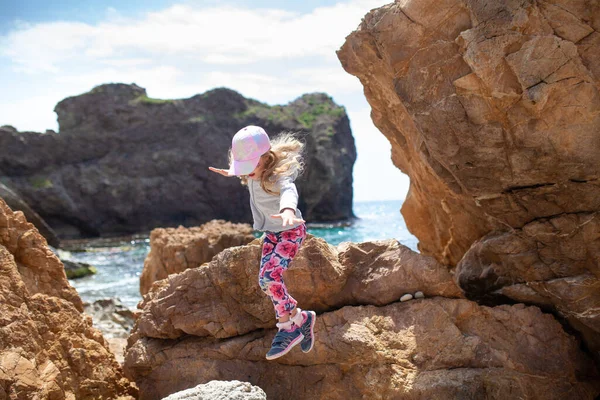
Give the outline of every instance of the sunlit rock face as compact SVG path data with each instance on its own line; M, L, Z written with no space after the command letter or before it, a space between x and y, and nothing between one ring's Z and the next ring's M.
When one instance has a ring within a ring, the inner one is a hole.
M227 179L208 170L209 165L226 169L231 139L238 130L248 125L261 125L272 138L283 131L296 132L306 144L305 171L296 181L300 195L300 208L308 221L319 222L352 219L352 169L357 155L346 110L324 93L306 94L283 106L272 106L247 98L232 90L219 88L186 99L166 100L149 98L145 89L133 84L108 84L99 86L86 93L64 99L55 108L60 129L59 133L18 132L10 127L0 127L0 180L15 192L53 228L61 239L146 233L157 227L197 226L214 219L251 223L248 190L235 178Z
M14 212L0 198L0 399L132 399L137 397L137 389L123 375L121 368L100 332L92 326L92 318L82 314L82 302L74 289L69 285L61 262L48 247L46 241L32 224L27 222L22 212Z
M345 69L362 81L375 124L392 144L393 162L411 178L410 190L402 210L409 228L420 240L419 249L456 269L455 277L469 298L494 302L513 301L542 305L548 311L557 312L579 331L594 354L600 350L600 268L600 239L597 213L600 208L600 93L600 2L580 0L516 1L454 0L402 0L370 12L337 53Z
M198 227L186 228L182 226L175 228L158 228L153 230L150 235L150 243L151 249L144 262L144 267L140 279L140 291L143 296L148 292L153 282L167 278L169 274L179 273L189 268L193 268L211 260L214 256L226 248L246 244L255 239L252 233L252 227L248 224L235 224L221 220L213 220Z
M433 258L416 253L393 240L359 243L344 243L336 248L317 238L309 236L285 274L286 284L302 308L318 310L313 351L305 354L298 348L272 362L264 359L275 333L273 306L256 283L262 244L259 239L247 245L225 249L209 263L174 274L154 284L140 305L141 311L131 336L125 358L125 373L140 387L140 399L158 399L212 380L242 380L262 388L270 399L409 399L504 398L508 392L518 398L540 399L593 398L600 392L594 363L579 347L578 341L567 333L551 314L543 314L539 308L521 305L489 307L464 299L447 268ZM398 301L401 295L423 289L427 298L404 303Z
M567 335L551 316L542 314L537 308L520 306L481 307L470 301L434 298L380 307L369 306L349 307L319 316L315 332L317 339L313 352L306 354L297 349L274 361L265 361L264 356L270 346L275 330L259 331L224 340L188 336L178 341L146 338L137 341L127 352L126 367L140 386L140 399L159 399L171 393L213 380L245 379L265 391L268 398L284 399L352 399L357 398L382 399L503 399L508 394L530 399L593 399L598 392L597 385L583 377L591 372L589 361L582 356L575 340Z
M276 321L271 301L261 290L258 284L258 276L261 253L261 241L257 240L247 245L229 248L218 254L212 261L197 268L191 268L155 283L139 306L142 310L133 331L133 341L138 337L166 338L173 339L188 335L224 338L245 334L254 330L273 327ZM366 304L385 305L396 301L404 294L422 290L426 296L442 296L460 299L463 295L445 266L438 263L431 257L422 256L393 240L359 243L345 243L336 248L310 234L293 261L293 266L285 274L285 281L293 297L305 308L323 312L350 305Z

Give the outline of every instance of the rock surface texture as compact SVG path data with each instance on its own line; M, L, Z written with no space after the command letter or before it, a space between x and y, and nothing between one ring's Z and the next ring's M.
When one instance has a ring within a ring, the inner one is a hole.
M498 1L484 0L410 0L393 3L370 12L337 53L345 69L362 81L375 124L392 143L392 161L411 178L410 191L401 211L410 230L419 238L421 251L452 267L457 266L455 276L469 299L521 302L538 305L561 316L583 335L587 346L600 362L600 231L597 218L600 207L600 2L585 0Z
M205 384L199 385L193 388L176 393L164 398L163 400L267 400L266 394L261 389L246 382L234 381L212 381Z
M542 313L539 308L519 305L489 308L465 299L446 268L433 258L418 254L392 240L341 245L336 248L317 238L308 236L285 276L287 286L301 307L319 311L315 328L316 342L312 352L305 354L297 349L271 362L264 359L275 333L273 307L256 282L261 246L259 239L248 245L225 249L210 262L155 283L140 305L141 310L125 356L125 372L140 387L140 399L160 399L170 394L213 380L244 380L263 389L269 398L281 399L465 399L504 398L553 399L575 398L592 399L600 392L597 372L592 359L580 350L578 340L566 333L552 315ZM423 289L427 298L403 303L397 301L402 294Z
M61 263L48 247L46 241L31 224L27 222L22 212L13 212L0 198L0 399L134 399L137 395L137 389L123 376L121 368L110 351L100 332L92 327L92 318L82 315L82 303L76 292L68 283Z
M178 273L190 268L197 267L209 261L217 254L226 248L243 245L248 243L255 239L252 233L252 227L247 224L235 224L221 220L213 220L199 227L185 228L181 226L177 228L158 228L151 231L150 242L151 249L144 263L144 268L140 277L140 291L143 296L148 292L153 282L166 278L171 274Z
M111 84L96 87L90 92L63 100L55 107L61 133L18 132L10 127L0 127L0 180L16 192L64 239L148 232L157 227L196 226L216 218L237 222L251 222L247 189L241 186L237 179L226 179L208 170L208 166L227 167L232 136L240 129L250 124L263 126L271 136L285 130L300 132L307 145L306 172L296 181L302 200L299 206L308 221L328 221L352 218L352 168L357 155L346 112L325 94L307 94L284 106L271 107L244 97L229 89L217 89L183 100L161 100L148 98L144 89L135 85Z
M262 242L258 239L248 245L227 249L217 255L211 262L200 267L190 269L158 282L146 296L140 306L142 310L133 331L133 337L177 338L187 334L223 338L245 334L257 329L273 327L276 321L272 303L257 285ZM405 293L421 290L428 296L462 297L462 293L453 281L447 269L432 258L421 256L394 240L355 244L345 243L337 249L321 239L309 236L292 263L293 267L286 272L285 281L292 295L303 308L324 312L345 306L363 304L384 305L396 301Z

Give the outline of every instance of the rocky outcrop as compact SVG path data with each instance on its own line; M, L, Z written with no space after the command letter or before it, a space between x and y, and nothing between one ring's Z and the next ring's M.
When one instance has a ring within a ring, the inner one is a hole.
M228 400L232 399L237 400L267 400L266 394L261 389L246 382L234 381L212 381L205 384L198 385L193 388L178 392L167 397L163 400Z
M258 239L248 245L227 249L217 255L211 262L200 267L186 270L156 283L139 306L142 310L132 334L132 337L177 338L188 334L221 338L243 335L256 329L273 327L276 322L272 304L258 286L258 275L262 243ZM302 307L322 312L350 305L368 304L383 305L396 301L404 294L422 290L426 296L462 297L462 293L453 281L446 267L439 264L433 258L421 256L394 240L356 244L344 243L337 249L323 240L309 235L293 262L294 267L286 272L285 280L290 292Z
M402 209L408 228L419 238L421 251L457 268L456 277L469 298L539 304L563 317L581 332L594 355L600 350L599 243L597 213L600 208L600 140L600 66L600 4L584 0L504 1L470 0L408 1L387 5L369 13L337 54L346 70L362 81L375 123L391 142L393 162L411 177L410 190Z
M510 232L489 234L473 245L459 264L456 270L457 281L469 294L472 298L491 303L496 303L507 298L514 301L537 305L548 310L556 310L569 321L571 325L581 332L588 346L595 352L600 350L600 288L598 256L600 252L600 221L596 213L584 213L580 214L567 214L554 218L539 220L527 224L521 229Z
M91 318L82 315L82 303L75 290L69 286L62 265L33 225L27 222L22 212L14 212L0 199L0 398L9 399L41 398L48 399L97 399L134 398L138 391L123 375L120 367L109 350L105 341L99 331L93 328Z
M216 218L237 222L251 222L247 190L235 179L226 179L209 171L208 166L227 166L227 155L233 135L246 124L262 125L272 137L283 130L299 131L307 146L306 171L296 182L302 199L299 207L308 221L328 221L352 218L352 168L357 154L345 110L324 94L307 94L284 106L269 106L244 97L229 89L217 89L183 100L160 100L147 97L145 90L135 85L109 84L96 87L90 92L63 100L55 107L61 133L17 132L6 127L0 128L0 179L23 198L63 239L148 232L157 227L196 226Z
M209 261L217 254L226 248L247 244L253 240L252 227L247 224L235 224L221 220L213 220L199 227L185 228L181 226L177 228L158 228L153 230L150 235L150 251L144 262L144 268L140 277L140 291L143 296L148 292L153 282L167 278L171 274L179 273L189 268L197 267Z
M315 332L317 341L312 352L305 355L297 348L283 358L268 363L264 358L275 331L258 331L227 340L219 340L189 336L179 342L149 338L136 342L127 352L126 365L140 386L140 399L157 399L171 392L202 382L213 380L245 379L264 389L268 398L303 399L347 399L352 398L387 399L505 399L508 394L527 399L593 399L598 392L597 384L592 383L590 361L583 358L574 340L564 333L560 325L551 317L532 307L504 306L492 309L479 306L470 301L435 298L391 305L380 308L372 306L349 307L319 316Z
M139 385L141 399L156 399L213 380L243 380L262 388L269 398L303 399L310 398L428 399L485 398L504 399L508 393L516 398L540 399L593 398L600 393L597 371L591 359L580 350L578 340L566 333L552 315L542 313L539 308L520 305L489 308L464 299L447 268L430 257L418 254L392 240L354 244L344 243L336 248L317 238L308 236L285 276L289 290L302 307L319 311L315 328L316 342L312 352L304 354L298 348L271 362L264 358L275 332L272 305L256 283L261 245L259 239L247 245L224 250L210 262L155 283L140 305L141 313L131 337L125 359L125 373ZM426 299L400 303L401 294L423 289Z
M474 241L493 229L503 227L519 228L533 220L565 213L590 212L598 209L598 185L597 138L600 126L598 86L600 79L593 61L600 55L599 26L600 6L582 0L568 1L555 0L535 2L447 0L440 1L407 1L386 6L368 13L357 31L351 34L338 54L346 70L360 78L373 111L374 122L392 143L394 164L411 176L410 192L402 209L409 227L420 240L420 249L455 266Z
M66 278L63 265L55 254L48 248L47 243L32 224L28 223L22 212L13 212L1 198L0 200L0 243L3 247L6 266L4 269L9 276L18 278L18 285L14 282L6 282L12 285L23 286L24 293L30 296L40 294L65 300L73 306L80 313L83 309L82 302L74 288L70 286ZM13 271L13 267L19 270Z

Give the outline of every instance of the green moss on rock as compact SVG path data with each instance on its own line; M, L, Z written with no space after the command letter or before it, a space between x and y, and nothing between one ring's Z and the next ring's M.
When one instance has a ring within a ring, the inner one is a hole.
M272 106L257 102L250 103L245 111L235 114L238 119L245 119L249 117L254 117L258 119L265 120L278 125L285 125L291 121L300 123L306 129L312 129L318 118L323 115L329 115L335 118L345 115L345 109L335 104L330 97L320 94L304 95L301 99L300 99L286 106ZM336 134L331 126L327 132L328 137Z
M70 261L68 260L62 260L65 270L66 275L68 279L76 279L91 275L98 273L97 272L96 268L89 264Z
M294 118L287 109L281 106L274 106L272 107L265 104L260 103L256 103L251 105L243 112L236 114L236 117L243 119L250 117L255 117L260 119L269 121L270 123L277 124L282 124L287 121Z
M144 104L152 105L173 103L175 100L169 99L161 99L151 98L145 95L143 95L136 98L136 99L132 101L133 103Z
M188 119L187 122L193 123L204 122L206 121L206 116L200 115L201 116L196 116Z
M298 119L303 126L308 129L312 128L314 123L320 115L330 115L336 118L343 116L346 113L343 107L338 106L331 102L318 102L313 98L307 98L308 109L301 114ZM333 136L333 129L331 133Z
M34 188L38 189L42 189L49 188L53 187L52 181L46 177L37 175L38 176L33 176L29 178L29 182Z

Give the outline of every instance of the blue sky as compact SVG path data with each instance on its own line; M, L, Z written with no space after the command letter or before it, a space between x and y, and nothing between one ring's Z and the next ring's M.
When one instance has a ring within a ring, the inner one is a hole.
M4 31L16 20L22 20L33 23L61 20L75 20L90 23L96 23L102 20L107 9L117 9L122 15L135 16L151 11L159 11L174 4L185 4L193 6L210 6L229 5L244 8L262 9L277 8L304 13L309 12L315 8L334 5L336 1L315 0L293 1L270 1L266 0L244 1L240 0L236 1L196 1L184 0L177 2L165 0L124 1L120 0L64 0L51 4L46 0L3 0L0 4L0 27Z
M152 98L186 98L218 86L224 86L268 104L284 104L308 92L326 92L348 111L358 151L358 158L354 170L355 200L404 199L408 186L408 178L392 165L390 158L390 144L370 121L370 108L364 97L362 84L343 70L335 53L369 10L386 3L372 0L322 1L175 1L159 0L133 1L84 1L66 0L51 3L39 0L0 1L0 85L4 88L0 104L0 125L9 124L21 130L57 129L54 105L64 98L85 92L102 83L114 82L135 83L145 88Z

